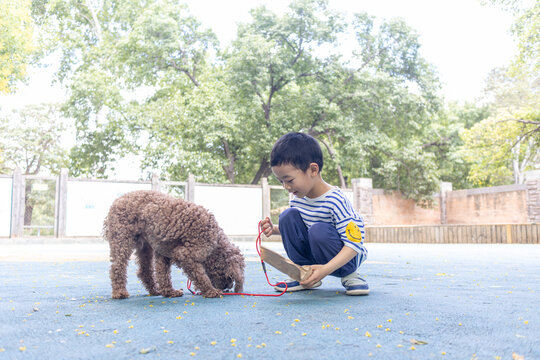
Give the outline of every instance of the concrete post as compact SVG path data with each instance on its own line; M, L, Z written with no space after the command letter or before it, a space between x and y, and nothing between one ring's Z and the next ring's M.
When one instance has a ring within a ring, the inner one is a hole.
M453 187L452 188L452 183L448 182L441 182L440 187L440 221L442 225L447 224L447 193L452 191Z
M159 177L160 176L156 173L152 173L151 186L152 190L155 191L161 192L161 185Z
M192 202L194 202L195 198L195 178L193 174L189 174L187 183L186 188L186 200Z
M537 171L529 171L525 173L525 183L527 187L527 197L526 195L528 221L531 223L540 223L540 171L536 170Z
M269 188L268 180L265 176L261 179L262 197L262 218L270 217L271 207L270 186Z
M363 218L365 224L374 224L375 220L373 210L373 187L371 178L356 178L352 179L353 195L353 206L359 213Z
M11 238L18 237L22 237L24 228L24 210L25 206L24 201L24 185L21 170L19 167L16 167L13 173L12 184L11 214L10 235Z
M55 233L55 237L62 237L66 236L67 202L67 196L68 174L68 169L62 168L59 176L57 185L56 206Z

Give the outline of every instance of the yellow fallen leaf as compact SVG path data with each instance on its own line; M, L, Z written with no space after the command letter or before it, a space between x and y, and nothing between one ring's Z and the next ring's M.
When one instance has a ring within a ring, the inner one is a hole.
M427 342L419 340L413 339L410 340L411 344L418 345L424 345L428 344Z
M152 346L148 348L144 348L139 351L140 354L145 354L149 353L153 351L156 351L156 347L154 346Z
M372 337L372 335L367 331L366 330L365 336L368 337Z

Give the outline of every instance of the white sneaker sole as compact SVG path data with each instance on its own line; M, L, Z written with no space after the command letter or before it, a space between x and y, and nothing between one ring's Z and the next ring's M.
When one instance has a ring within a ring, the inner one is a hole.
M369 289L357 289L353 290L348 290L346 291L346 295L355 296L368 295L370 291Z
M287 292L293 292L307 290L313 289L321 286L322 284L322 282L320 281L313 286L314 287L308 288L307 288L301 285L290 287L287 288ZM283 292L283 288L281 287L275 286L274 289L279 292Z

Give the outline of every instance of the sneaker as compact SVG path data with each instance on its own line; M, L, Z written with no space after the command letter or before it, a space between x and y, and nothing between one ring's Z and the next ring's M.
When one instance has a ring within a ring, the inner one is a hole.
M317 282L313 287L309 288L307 288L303 286L297 281L289 278L290 279L288 279L284 281L287 285L287 292L292 292L312 289L318 287L322 285L321 281ZM285 285L283 283L279 283L273 288L277 291L281 292L285 289Z
M355 272L351 274L346 276L341 279L342 284L346 290L346 295L368 295L370 290L368 285L366 281L358 276Z

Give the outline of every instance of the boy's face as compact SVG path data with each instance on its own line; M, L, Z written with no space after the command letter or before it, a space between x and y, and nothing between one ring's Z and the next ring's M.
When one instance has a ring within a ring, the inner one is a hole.
M309 195L313 195L313 188L316 182L317 177L319 173L319 169L317 163L312 163L309 168L305 172L289 164L284 164L277 166L273 166L272 170L277 179L281 182L284 188L291 193L300 198L307 196L311 198L318 197Z

